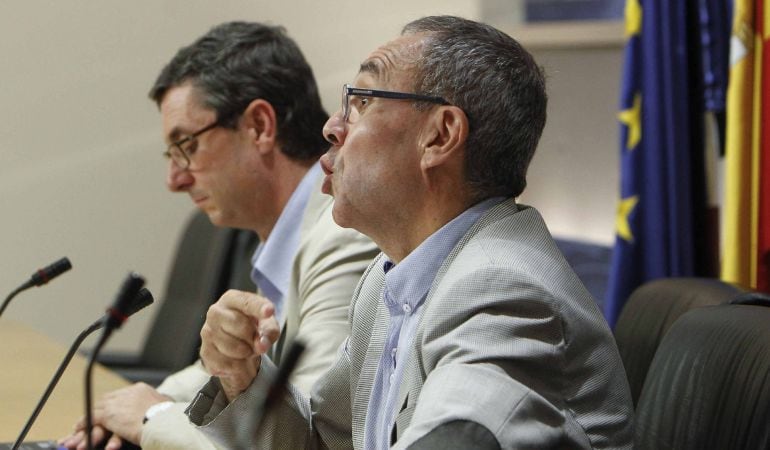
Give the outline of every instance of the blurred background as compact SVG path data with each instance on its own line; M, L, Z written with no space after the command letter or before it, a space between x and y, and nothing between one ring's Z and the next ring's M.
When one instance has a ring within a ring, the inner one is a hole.
M164 183L166 166L159 114L146 94L161 68L180 47L188 44L216 24L231 20L251 20L283 25L297 42L314 69L326 109L331 113L338 108L340 86L353 78L360 62L373 49L396 36L407 21L429 14L452 14L493 23L530 48L549 75L549 118L541 144L532 164L527 190L520 201L539 207L556 237L609 247L614 239L615 210L618 198L618 96L623 58L623 27L616 13L599 22L544 24L524 24L522 3L495 0L337 1L301 0L289 2L245 1L160 0L68 2L33 0L5 0L0 6L0 142L0 287L7 293L27 279L34 270L66 255L73 261L73 270L49 286L33 289L14 300L1 319L22 322L66 345L106 309L129 269L145 275L150 289L160 298L181 228L194 208L186 196L167 193ZM113 351L134 352L140 348L158 305L133 317L108 345Z

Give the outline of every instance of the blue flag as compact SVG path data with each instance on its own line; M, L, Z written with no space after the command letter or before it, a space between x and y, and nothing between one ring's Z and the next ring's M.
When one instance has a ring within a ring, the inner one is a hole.
M626 32L625 63L620 102L621 137L620 141L621 185L616 221L617 234L604 309L606 319L613 326L626 300L636 287L654 278L696 275L699 235L696 231L699 214L703 213L703 170L704 56L698 6L692 1L648 0L628 0L626 4ZM700 4L723 3L727 0L699 0Z

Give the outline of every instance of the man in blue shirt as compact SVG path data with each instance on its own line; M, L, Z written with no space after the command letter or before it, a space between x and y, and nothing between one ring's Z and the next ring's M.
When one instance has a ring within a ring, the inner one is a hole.
M512 38L487 25L455 17L424 17L407 25L400 36L369 54L351 85L344 85L341 110L327 121L323 134L333 145L321 161L326 176L321 189L334 196L333 217L338 224L358 230L372 238L382 251L365 273L351 303L350 334L331 369L317 381L308 397L291 385L284 397L267 411L259 431L244 437L243 415L264 393L277 368L264 353L279 335L274 306L266 301L247 302L222 301L213 307L202 332L201 356L216 378L201 390L187 414L212 439L230 447L248 442L255 448L488 448L630 448L632 443L632 406L626 377L611 333L596 304L558 250L537 210L515 201L526 185L526 172L546 120L545 76L530 55ZM248 319L230 321L235 310Z
M304 393L335 359L335 351L347 334L347 318L349 303L356 283L378 249L362 234L336 226L331 215L331 198L319 193L323 175L318 159L329 147L319 132L328 117L321 105L312 71L295 43L282 28L255 23L231 22L215 27L192 44L181 49L160 74L149 94L161 111L168 163L167 186L171 192L186 193L216 226L253 230L261 240L253 258L252 277L260 294L231 290L222 297L240 302L269 301L273 307L282 338L270 349L272 357L278 361L296 338L308 347L291 379ZM190 425L183 412L198 389L210 376L199 363L169 377L156 390L142 382L106 395L94 406L95 438L101 442L108 430L116 433L107 443L107 449L120 447L122 439L138 444L145 450L166 448L209 449L215 446ZM61 443L71 448L84 444L81 421L75 434Z

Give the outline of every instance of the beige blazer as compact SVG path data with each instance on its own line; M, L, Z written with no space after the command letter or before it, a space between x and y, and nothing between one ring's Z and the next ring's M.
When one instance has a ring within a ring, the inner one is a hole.
M354 230L341 228L334 222L331 214L332 197L321 193L320 188L323 177L319 177L308 200L301 224L300 245L293 263L289 288L286 295L286 312L282 326L282 335L272 351L272 358L279 363L283 352L297 338L306 344L306 349L292 375L291 382L301 391L308 393L315 380L328 369L336 358L336 350L347 335L349 306L354 289L364 271L378 251L376 247L368 238ZM184 410L200 388L211 377L198 362L167 378L158 388L159 392L174 398L178 404L156 415L144 427L140 446L145 450L170 448L203 449L217 448L190 424Z

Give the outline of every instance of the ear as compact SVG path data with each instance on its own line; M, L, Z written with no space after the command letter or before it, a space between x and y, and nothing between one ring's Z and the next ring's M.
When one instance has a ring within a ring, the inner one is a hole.
M247 107L244 112L242 119L242 126L246 127L250 135L250 137L260 150L262 152L272 151L276 141L277 127L276 113L272 105L268 102L262 99L254 99Z
M463 110L455 106L441 106L429 117L421 137L421 146L424 150L421 162L422 170L446 164L453 160L462 161L465 146L468 134L468 119Z

